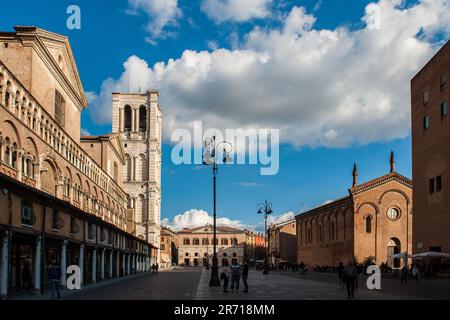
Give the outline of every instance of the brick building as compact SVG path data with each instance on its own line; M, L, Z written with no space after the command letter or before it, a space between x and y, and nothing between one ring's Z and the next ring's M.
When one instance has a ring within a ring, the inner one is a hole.
M269 253L270 261L276 268L281 263L297 264L297 246L296 223L295 219L294 219L277 224L271 224L268 230L269 240L268 239L269 249Z
M419 71L411 81L412 147L412 164L414 184L413 196L414 200L413 253L432 251L450 253L450 146L450 120L448 114L448 103L450 99L449 77L450 73L450 42L447 42L431 60Z
M160 258L161 267L169 267L173 265L178 265L178 246L179 248L178 239L178 233L166 227L161 228L160 246L160 250L161 260Z
M390 254L404 252L411 253L412 231L412 181L405 177L395 172L395 162L392 152L390 163L390 173L362 184L358 184L356 163L353 170L353 186L348 190L349 195L303 213L296 216L298 261L311 266L336 266L341 261L345 264L350 261L362 262L366 259L372 257L376 264L387 263L394 268L401 267L401 261L397 259L392 259Z

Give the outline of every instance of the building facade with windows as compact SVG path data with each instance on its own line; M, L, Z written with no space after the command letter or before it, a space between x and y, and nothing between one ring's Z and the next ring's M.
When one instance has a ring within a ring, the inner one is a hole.
M264 258L265 247L264 246L264 237L262 233L244 229L246 242L245 240L244 256L249 262L253 262Z
M161 230L160 246L161 256L161 267L168 267L178 265L178 246L179 248L178 240L178 234L174 231L167 227L162 227Z
M297 240L297 263L303 262L310 266L337 266L341 261L345 264L355 261L360 263L370 259L378 265L385 263L392 268L401 268L401 259L394 259L391 255L397 253L412 252L412 228L413 224L412 205L412 181L396 172L393 153L391 153L390 166L390 173L362 184L358 184L356 163L353 170L353 184L349 190L349 195L298 215L296 216Z
M145 239L155 247L160 249L160 234L161 230L160 223L161 201L161 155L162 113L158 101L159 92L155 90L150 90L145 93L112 93L112 132L120 135L125 155L125 163L123 167L123 180L125 192L130 195L129 207L134 209L134 216L131 220L135 222L133 233L140 238ZM158 254L158 262L161 256Z
M296 231L297 231L295 218L281 223L275 224L271 224L268 229L269 239L268 243L269 245L269 253L270 261L276 268L281 264L297 264L297 238Z
M93 283L106 278L122 276L138 271L147 270L150 256L155 254L154 248L145 241L127 232L128 196L123 189L121 178L124 161L124 153L115 136L80 138L80 116L87 103L68 39L64 36L34 27L15 27L15 32L0 32L0 274L0 296L7 297L25 290L43 291L47 286L47 268L51 262L59 264L64 271L68 265L79 265L83 284ZM66 273L62 272L61 286L66 286Z
M450 99L450 40L435 55L414 77L411 82L412 150L412 171L414 182L414 189L413 193L414 201L413 252L418 253L433 251L450 253L450 153L449 149L450 133L450 120L448 114L448 103Z
M193 228L186 228L178 231L178 239L179 243L178 256L178 264L186 266L201 266L212 265L213 251L213 227L209 225L201 227ZM218 265L222 266L227 263L230 265L235 260L241 264L245 258L246 235L246 231L224 226L217 226L216 231L216 249L218 261Z

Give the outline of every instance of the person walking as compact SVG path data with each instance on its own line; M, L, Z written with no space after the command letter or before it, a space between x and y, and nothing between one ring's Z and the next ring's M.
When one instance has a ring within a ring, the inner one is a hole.
M244 260L242 274L242 279L245 287L243 291L244 293L248 293L248 284L247 282L249 270L249 266L246 260Z
M61 271L55 260L53 260L49 269L48 273L48 277L51 282L52 292L52 299L55 299L55 293L57 297L57 299L61 299L60 288L61 275Z
M348 298L353 298L354 296L355 283L358 271L354 263L349 262L347 266L344 270L345 277L347 289Z
M407 265L405 265L401 270L401 277L400 275L401 284L407 284L408 272L409 270Z
M235 287L239 292L239 286L241 273L241 269L239 263L238 265L237 260L235 260L232 262L231 271L231 290L234 291Z
M220 279L223 280L223 292L226 293L228 292L228 286L230 273L230 269L227 261L223 261L225 262L222 268L222 273L221 271Z
M415 282L418 282L420 279L420 272L419 268L417 264L415 264L413 268L413 278Z

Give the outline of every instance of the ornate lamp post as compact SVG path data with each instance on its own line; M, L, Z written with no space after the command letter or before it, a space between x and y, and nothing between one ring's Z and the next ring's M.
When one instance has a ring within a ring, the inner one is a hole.
M218 272L218 261L216 249L216 244L217 240L216 235L216 177L218 170L218 157L219 153L218 150L222 151L224 152L220 154L223 156L223 163L231 162L232 160L229 156L229 154L232 150L232 145L226 141L216 142L216 138L215 136L205 139L204 143L203 164L206 165L213 165L213 255L211 272L211 276L209 286L221 286L220 280Z
M267 216L273 213L272 208L272 203L266 201L257 205L258 210L257 213L260 214L264 214L265 226L265 232L266 236L265 243L265 251L264 268L263 273L267 275L269 271L268 260L269 255L268 254L268 247L270 243L270 237L268 233L267 224Z

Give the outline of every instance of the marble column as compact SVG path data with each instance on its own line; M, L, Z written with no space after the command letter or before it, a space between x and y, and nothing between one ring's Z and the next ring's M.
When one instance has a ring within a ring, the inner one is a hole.
M131 273L131 253L128 253L127 256L127 275L130 275Z
M1 259L0 282L0 297L7 297L8 293L9 273L9 250L10 246L9 239L9 232L11 231L5 231L3 234L2 244Z
M111 250L109 254L109 268L108 272L109 278L113 278L113 250Z
M134 132L135 130L135 109L131 109L131 131Z
M123 132L124 128L124 124L123 126L124 120L124 110L125 109L121 108L119 110L119 132Z
M19 149L16 151L17 157L16 161L17 165L17 179L18 181L22 181L22 177L23 165L22 161L23 161L24 150L23 149Z
M92 270L91 274L92 282L95 283L96 283L96 276L97 270L96 271L97 264L96 262L97 256L95 247L92 252L92 259L91 264L92 262L91 272Z
M41 253L42 237L38 236L36 240L35 252L34 271L34 287L35 291L40 291L41 287Z
M102 249L101 254L100 260L101 258L100 265L100 280L104 280L105 276L105 249Z
M81 283L83 286L84 282L84 244L82 244L80 245L79 260L80 273Z
M67 280L66 282L67 276L67 245L68 241L67 240L63 240L61 244L61 266L60 264L61 272L61 285L63 288L66 287Z

